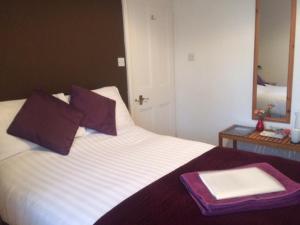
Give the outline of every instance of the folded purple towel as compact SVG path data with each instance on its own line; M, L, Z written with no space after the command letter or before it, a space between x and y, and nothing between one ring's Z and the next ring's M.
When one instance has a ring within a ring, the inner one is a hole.
M188 191L199 207L203 215L221 215L238 212L245 211L250 211L255 210L276 208L289 206L297 204L300 204L300 184L295 182L270 165L266 163L258 163L254 164L251 164L240 168L255 167L260 168L271 175L275 178L284 186L286 190L281 192L272 193L248 196L228 199L220 200L216 200L214 196L210 192L206 186L202 181L199 176L198 172L194 172L182 174L180 177L181 182L184 184Z

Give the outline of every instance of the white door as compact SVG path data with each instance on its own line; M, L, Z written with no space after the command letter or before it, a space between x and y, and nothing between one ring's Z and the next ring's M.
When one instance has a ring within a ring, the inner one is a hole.
M124 25L125 29L126 54L129 90L129 99L132 116L136 123L140 126L160 134L175 135L175 99L173 61L173 27L172 0L123 0Z

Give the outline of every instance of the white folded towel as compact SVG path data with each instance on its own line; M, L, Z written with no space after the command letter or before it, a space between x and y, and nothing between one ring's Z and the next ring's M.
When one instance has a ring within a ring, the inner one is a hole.
M264 171L256 167L251 167L249 168L244 168L225 170L217 171L213 171L199 172L199 176L214 197L218 200L226 199L231 198L248 196L252 195L269 193L283 191L285 190L284 186L280 182L270 175Z

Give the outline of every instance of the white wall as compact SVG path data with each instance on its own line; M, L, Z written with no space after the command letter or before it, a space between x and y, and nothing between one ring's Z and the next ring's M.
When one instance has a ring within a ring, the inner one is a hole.
M219 131L235 123L255 126L256 121L251 120L252 97L253 58L254 50L255 12L255 0L174 0L175 36L175 58L177 131L179 137L203 141L217 145L217 136ZM292 122L294 118L294 111L300 111L300 4L298 4L297 28L296 33L296 43L294 73L292 109ZM194 61L188 61L188 56L191 53L195 55ZM269 124L281 127L286 127L290 124Z

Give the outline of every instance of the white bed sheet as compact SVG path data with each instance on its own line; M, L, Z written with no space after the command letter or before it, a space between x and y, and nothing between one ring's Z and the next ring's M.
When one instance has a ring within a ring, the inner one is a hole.
M99 134L92 134L88 136L76 139L69 156L62 156L54 153L34 150L27 151L0 162L0 214L3 220L12 225L92 225L107 212L122 201L149 184L209 150L214 147L212 145L154 134L136 126L131 126L119 132L119 136L115 137Z
M280 86L268 85L264 86L260 85L257 85L257 109L264 109L270 104L272 104L276 107L272 108L272 113L277 116L282 117L286 116L286 107L287 91L287 87L285 86Z

